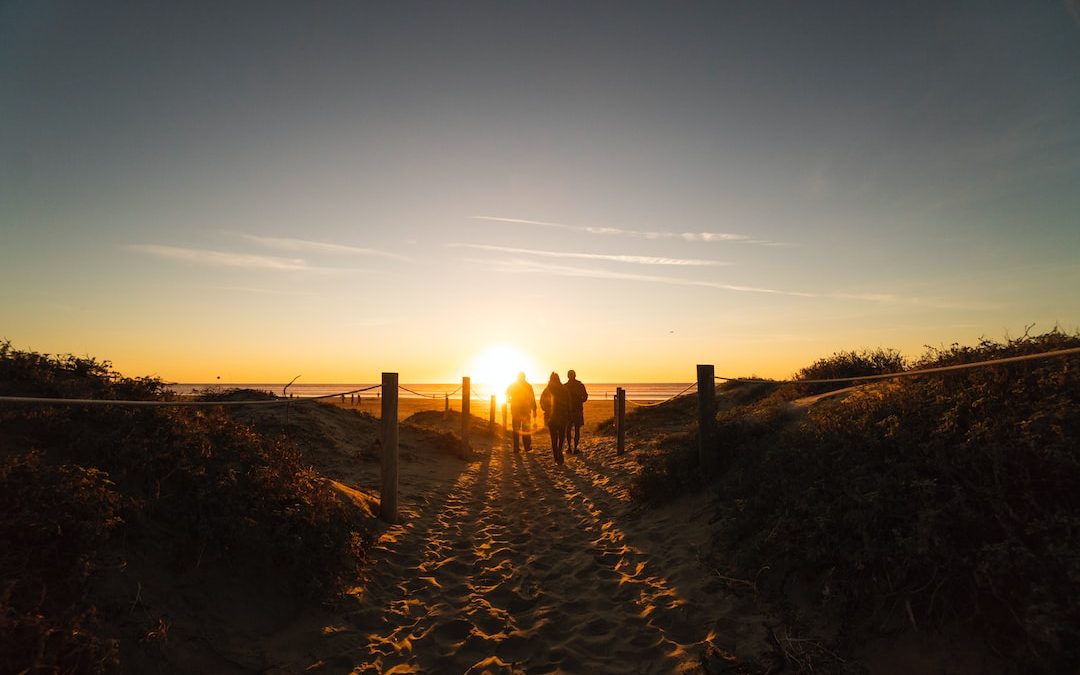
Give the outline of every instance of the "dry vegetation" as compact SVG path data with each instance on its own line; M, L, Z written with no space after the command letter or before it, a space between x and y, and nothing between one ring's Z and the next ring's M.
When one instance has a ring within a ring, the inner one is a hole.
M159 657L174 625L176 606L164 602L178 578L204 588L235 586L230 577L258 580L264 592L291 602L332 599L352 575L365 547L366 529L338 499L327 481L306 464L297 445L284 438L266 436L215 408L188 409L72 406L4 405L0 410L0 566L0 672L102 672L139 669L140 662L168 670ZM162 399L168 395L158 380L121 378L106 361L22 352L0 342L0 394L108 399ZM261 607L259 598L248 598L252 606Z
M630 413L627 433L643 467L631 492L643 504L664 502L695 488L717 491L711 563L721 584L772 599L782 621L769 627L778 666L790 671L858 672L859 648L875 637L941 631L975 635L998 662L1024 672L1074 672L1080 662L1080 453L1080 359L1074 356L872 384L805 408L792 401L844 385L730 383L719 387L719 450L728 460L723 474L708 481L698 469L694 395ZM340 502L328 481L308 464L374 459L377 420L364 413L327 406L293 406L284 413L245 407L237 410L5 405L0 412L0 672L89 672L206 669L207 664L164 660L176 634L206 611L181 612L169 587L182 582L199 588L240 589L255 621L270 608L263 596L280 597L286 616L297 603L332 599L352 576L365 548L370 524ZM0 342L0 395L161 400L168 395L156 379L123 378L95 359L19 352ZM839 352L800 371L799 380L854 376L992 359L1080 345L1080 337L1055 331L1040 336L931 350L911 363L892 350ZM458 455L457 413L421 412L403 424L402 455L428 447ZM358 438L356 446L333 447L332 438ZM482 420L473 420L477 438L492 432ZM207 395L250 398L250 392Z
M802 410L790 404L794 399L844 385L755 385L732 383L720 387L719 449L730 461L718 484L713 556L724 578L740 581L774 599L787 618L782 635L815 634L821 639L788 642L787 665L795 669L847 670L846 658L873 637L901 632L950 630L977 636L995 659L1026 672L1073 672L1080 662L1080 405L1080 358L1074 356L877 383ZM1080 337L1055 331L1036 337L931 350L911 364L891 350L837 353L799 372L799 380L851 376L971 362L1079 346ZM692 425L673 432L669 412L650 410L636 413L629 429L648 429L646 414L665 424L648 438L656 450L646 453L634 496L645 502L665 501L704 481L697 470L696 439ZM692 419L694 396L681 404Z

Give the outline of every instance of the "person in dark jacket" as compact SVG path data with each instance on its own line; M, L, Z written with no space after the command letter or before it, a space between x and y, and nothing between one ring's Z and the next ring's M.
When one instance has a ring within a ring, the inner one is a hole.
M567 454L578 454L581 428L584 424L584 415L583 406L588 397L587 391L583 383L576 379L576 373L573 369L567 372L568 379L565 385L568 393L569 403L569 412L568 427L566 436Z
M549 429L553 454L556 464L563 464L563 445L565 440L570 411L568 391L556 372L552 372L547 386L541 394L540 405L544 412L545 422Z
M528 383L524 372L519 372L516 381L509 386L506 391L506 397L511 410L513 437L513 448L515 452L519 452L519 439L526 453L530 450L532 438L530 428L532 419L537 407L532 385Z

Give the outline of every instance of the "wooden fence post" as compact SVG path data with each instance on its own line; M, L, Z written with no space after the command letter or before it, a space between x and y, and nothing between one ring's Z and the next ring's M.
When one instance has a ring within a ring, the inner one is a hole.
M495 428L496 414L496 395L490 395L490 402L489 425L490 432L494 435Z
M616 390L615 402L616 410L617 450L617 454L622 455L625 451L625 413L626 401L625 397L626 393L624 388L620 387Z
M471 418L470 404L471 402L471 392L470 377L466 376L462 378L461 419L461 448L462 456L465 456L469 448L469 433Z
M389 523L396 523L398 519L398 373L384 373L382 375L382 391L386 392L381 398L381 468L380 519Z
M714 366L698 364L697 369L697 380L699 444L699 464L705 473L715 473L720 466L720 460L715 421L716 411Z
M508 404L505 401L502 406L502 426L504 430L508 430L507 423Z

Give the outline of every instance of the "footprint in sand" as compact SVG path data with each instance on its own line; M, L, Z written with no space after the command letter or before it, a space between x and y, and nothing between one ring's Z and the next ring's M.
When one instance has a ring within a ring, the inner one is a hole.
M665 566L641 547L656 546L655 554L663 556L673 545L657 542L676 528L640 523L641 517L629 518L625 484L633 466L595 444L560 468L538 453L518 454L498 446L442 487L429 481L429 489L413 497L415 516L410 522L389 529L368 562L363 611L353 612L353 631L334 644L348 659L322 657L323 663L350 663L359 673L456 672L473 673L574 672L681 672L696 669L717 634L717 606L737 608L730 598L701 596L709 571L689 572L685 556L678 559L680 572L694 583L695 603L661 573Z

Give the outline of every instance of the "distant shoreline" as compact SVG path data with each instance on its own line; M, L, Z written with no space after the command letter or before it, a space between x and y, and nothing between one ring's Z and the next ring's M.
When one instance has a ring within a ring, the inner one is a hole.
M666 399L685 389L688 383L586 383L591 400L611 400L617 387L625 387L628 400L653 401ZM217 383L173 383L166 385L170 391L181 396L206 389L226 390L231 389L252 389L281 395L286 383ZM299 398L320 396L369 387L377 383L335 383L301 384L297 383L288 387L288 393ZM438 398L459 388L461 383L429 383L417 384L401 383L419 394L399 390L399 398ZM493 387L475 382L472 386L473 397L487 398L495 393L501 399L504 392L502 387ZM364 399L380 397L376 390L359 394ZM546 383L532 383L538 397ZM450 399L460 398L459 390Z

